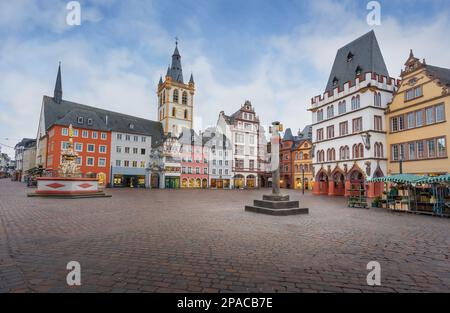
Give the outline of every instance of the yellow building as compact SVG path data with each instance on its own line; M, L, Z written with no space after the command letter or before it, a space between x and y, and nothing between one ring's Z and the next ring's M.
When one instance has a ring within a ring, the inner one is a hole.
M390 126L387 135L388 174L397 174L401 172L406 173L428 175L436 175L450 172L450 165L448 145L448 139L450 135L450 69L441 68L429 65L415 57L411 51L410 55L401 74L401 83L386 111L386 125Z
M294 189L303 189L302 183L304 177L305 184L305 190L312 189L313 174L312 171L312 159L311 155L312 143L310 139L300 140L301 141L296 142L292 148L293 172L293 183Z

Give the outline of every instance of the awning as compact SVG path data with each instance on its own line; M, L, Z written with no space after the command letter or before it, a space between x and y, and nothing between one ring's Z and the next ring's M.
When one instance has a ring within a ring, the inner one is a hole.
M450 174L446 174L446 175L437 176L433 177L427 177L422 181L419 182L421 183L431 184L438 183L450 183Z
M428 177L415 175L411 174L397 174L399 175L394 175L369 179L366 181L371 182L390 182L406 184L410 184L421 183L425 180L429 178Z

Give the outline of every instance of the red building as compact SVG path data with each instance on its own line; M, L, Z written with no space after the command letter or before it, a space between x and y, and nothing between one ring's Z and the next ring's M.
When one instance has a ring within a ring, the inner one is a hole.
M88 177L105 179L105 183L109 181L110 165L111 139L111 132L107 130L95 130L75 127L78 125L73 125L73 133L74 150L78 155L77 162L84 177ZM61 154L69 143L69 130L67 125L52 125L48 131L46 169L50 170L57 171L61 163Z
M293 169L292 155L291 151L294 144L294 138L289 127L285 132L283 139L280 142L280 187L282 188L291 189L293 186L293 178L292 167Z
M179 138L182 173L181 174L181 188L208 188L208 156L207 147L203 145L202 138L191 129L184 128Z

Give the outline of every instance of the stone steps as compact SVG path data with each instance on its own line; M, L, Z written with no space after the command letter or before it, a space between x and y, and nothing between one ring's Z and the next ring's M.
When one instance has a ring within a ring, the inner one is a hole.
M306 208L298 208L278 209L274 209L256 206L245 206L245 211L263 214L277 216L286 216L293 215L308 214L310 209Z
M273 209L284 209L295 208L299 208L299 201L280 201L260 200L254 200L254 206L259 207L261 207Z

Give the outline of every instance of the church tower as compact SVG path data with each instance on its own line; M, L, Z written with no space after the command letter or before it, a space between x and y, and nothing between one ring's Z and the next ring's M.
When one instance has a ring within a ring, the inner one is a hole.
M162 123L164 134L170 133L175 136L177 136L181 133L183 128L193 129L193 112L195 87L193 75L191 74L189 82L186 84L184 83L181 62L181 57L178 48L178 42L176 42L176 46L172 58L171 66L168 67L164 80L164 82L161 76L157 89L158 101L158 120Z

